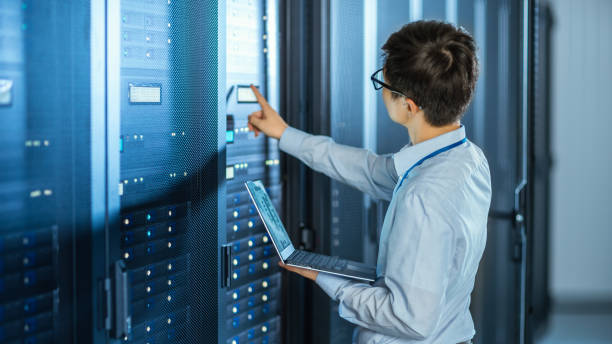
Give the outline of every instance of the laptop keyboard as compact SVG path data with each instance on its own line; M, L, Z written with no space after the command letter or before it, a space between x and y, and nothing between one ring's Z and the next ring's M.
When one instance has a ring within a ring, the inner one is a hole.
M310 252L301 251L297 251L294 257L291 258L291 263L298 265L325 270L335 270L340 271L345 269L348 263L348 261L336 256L330 256L318 254Z

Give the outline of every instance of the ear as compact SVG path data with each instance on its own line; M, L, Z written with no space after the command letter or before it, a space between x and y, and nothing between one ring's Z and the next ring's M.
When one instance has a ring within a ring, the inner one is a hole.
M403 106L405 106L409 112L409 113L413 114L417 113L420 109L412 99L405 97L403 99Z

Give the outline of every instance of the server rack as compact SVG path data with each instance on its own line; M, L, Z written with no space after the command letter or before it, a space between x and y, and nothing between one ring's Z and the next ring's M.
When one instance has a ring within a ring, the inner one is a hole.
M0 341L4 343L36 343L69 342L74 339L77 326L86 325L89 318L75 319L74 310L81 307L74 302L77 297L90 295L89 284L74 279L74 271L86 267L89 258L75 262L73 252L88 252L89 196L89 119L86 115L89 111L89 7L87 1L76 1L69 3L33 3L18 1L1 1L0 6L0 118L1 132L0 213L3 219L0 229Z
M244 185L247 180L262 180L277 210L282 211L283 189L282 185L278 141L261 135L257 137L248 129L248 114L261 109L249 87L252 83L275 105L278 82L275 67L277 62L276 31L276 5L275 1L228 1L226 29L227 38L226 93L227 113L220 116L220 121L226 120L226 132L225 202L224 251L223 306L220 311L221 331L221 342L230 344L247 343L280 343L282 335L280 313L282 302L281 294L282 284L277 255Z
M474 100L464 120L469 139L482 147L490 163L494 193L490 214L487 249L481 264L473 296L472 312L476 325L476 340L490 342L520 342L529 340L525 335L525 321L526 269L528 265L525 217L525 182L531 167L525 159L528 153L525 143L530 105L523 105L531 91L521 75L529 77L530 71L521 69L525 63L523 54L529 47L522 39L529 41L532 34L527 25L531 15L532 2L492 1L346 1L335 2L317 1L310 5L299 3L287 7L294 10L288 28L293 29L292 23L299 23L313 34L304 36L305 44L296 47L308 60L297 64L287 73L298 76L302 70L313 71L303 83L290 83L291 87L300 84L313 99L300 114L308 119L291 118L292 123L312 132L333 135L342 131L342 113L332 111L334 104L342 104L344 96L359 102L362 93L353 89L356 81L350 76L330 87L334 73L353 71L353 75L367 77L366 73L353 66L361 64L359 56L364 49L362 40L351 42L353 36L367 35L360 32L364 26L371 28L366 19L375 14L376 54L390 33L412 20L433 19L450 21L464 27L473 34L479 46L481 73ZM330 182L318 175L305 172L301 180L314 188L306 194L291 200L293 205L300 204L304 210L294 216L304 219L305 229L314 229L313 236L297 231L296 237L314 237L315 249L329 254L334 250L329 243L338 238L338 233L358 231L364 239L378 235L372 227L378 230L386 205L382 202L365 205L362 211L366 221L334 231L327 221L332 218L332 206L338 195L327 194ZM376 101L375 116L369 116L367 102L365 115L353 113L348 126L354 129L352 140L361 133L372 143L351 141L352 145L365 146L383 154L395 152L408 142L407 132L387 119L383 101ZM324 296L304 311L313 321L304 331L312 331L315 342L331 342L340 336L349 336L351 327L330 326L334 308ZM342 32L342 41L334 41L334 26L344 22L342 15L349 13L355 18L359 18L364 8L368 8L368 15L349 24L350 32ZM338 47L352 54L350 59L343 59L332 72ZM303 94L289 92L287 101L289 105L302 100ZM356 252L366 260L368 251ZM303 292L318 294L307 286ZM362 66L372 66L366 59ZM353 127L363 120L363 127ZM301 171L290 164L290 170ZM336 7L343 11L334 12Z
M0 109L3 131L2 163L9 167L0 174L2 211L6 220L0 228L0 341L7 342L173 342L279 342L281 334L279 313L281 282L272 247L241 185L245 179L263 179L280 209L282 190L277 143L246 132L246 116L258 106L244 98L244 85L255 83L273 101L278 98L276 18L276 2L243 0L220 2L157 0L125 0L118 2L98 0L33 4L18 0L0 3Z
M531 165L528 189L529 194L527 208L529 213L527 226L531 229L528 233L531 244L528 250L528 256L531 262L528 266L527 329L527 337L530 341L545 327L551 307L551 301L549 289L548 268L549 264L550 208L550 176L552 164L551 143L550 83L551 53L551 33L554 23L550 5L541 1L535 1L533 11L533 70L532 113L530 117L529 146L529 161Z
M525 216L525 199L522 169L531 168L522 162L528 153L522 144L526 138L522 133L528 123L524 120L521 101L530 90L525 90L521 78L523 57L522 53L528 46L522 44L523 38L529 38L529 32L523 32L523 20L529 20L523 11L523 3L508 1L475 1L443 1L379 2L378 44L382 45L390 33L396 30L409 20L432 19L449 21L463 27L473 35L479 48L480 75L474 98L463 120L468 138L482 148L489 162L492 178L493 195L489 219L487 246L478 273L472 299L471 309L476 328L476 341L507 343L523 342L525 333L524 326L525 302L519 291L525 280L523 270L529 263L524 253L526 246L523 223L516 221L516 215ZM384 104L380 100L378 107L378 153L389 153L399 150L408 138L404 130L393 128L393 124L385 115Z
M94 341L104 342L107 338L136 343L198 343L204 338L218 338L217 315L222 304L219 299L220 263L219 236L223 175L221 166L224 135L217 114L225 108L221 93L224 56L222 29L226 9L217 2L158 0L125 0L106 3L106 57L105 170L107 219L103 238L106 248L104 261L96 261L98 285L102 292Z
M369 78L364 67L366 56L364 49L367 40L374 38L366 36L367 29L365 22L368 15L365 11L364 1L320 1L322 9L320 22L327 25L326 56L321 56L328 69L320 76L328 86L327 91L327 107L325 112L314 114L319 118L313 121L312 129L314 133L328 135L339 143L363 148L367 141L367 137L372 128L368 127L365 104L364 89L372 84L364 82ZM356 189L313 172L313 190L312 194L313 210L312 226L315 230L314 251L343 257L347 259L375 264L376 260L375 246L377 245L376 234L367 231L371 213L367 211L368 197ZM351 342L354 326L339 316L337 303L333 301L317 287L312 291L316 302L313 306L313 337L331 343L336 342L340 343Z

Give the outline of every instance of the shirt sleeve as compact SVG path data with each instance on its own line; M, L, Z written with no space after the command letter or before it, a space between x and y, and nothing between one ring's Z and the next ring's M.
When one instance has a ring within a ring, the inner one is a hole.
M319 273L316 282L331 298L339 302L339 310L340 316L352 323L383 334L407 339L422 340L427 338L435 329L441 316L441 311L447 289L452 261L454 236L449 223L434 205L427 205L421 196L410 195L402 203L390 229L388 241L380 244L388 245L386 267L382 277L373 285Z
M378 155L368 150L335 143L330 137L310 135L294 128L288 127L280 138L279 149L297 158L311 168L341 182L352 186L368 194L376 199L390 200L398 177L391 155Z

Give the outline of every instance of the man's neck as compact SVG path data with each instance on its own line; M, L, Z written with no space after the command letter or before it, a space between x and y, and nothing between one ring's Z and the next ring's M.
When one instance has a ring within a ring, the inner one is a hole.
M412 145L417 144L458 129L461 125L459 121L454 123L447 125L439 127L435 127L430 125L426 123L420 123L421 125L414 127L408 127L408 130Z

